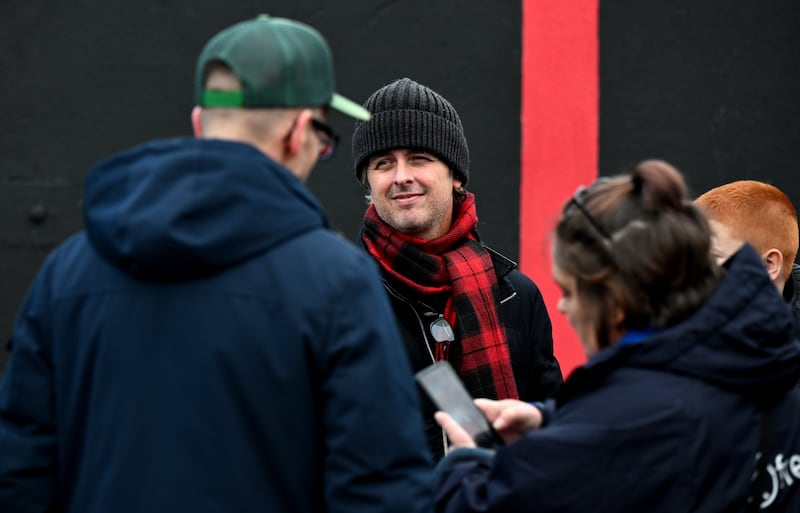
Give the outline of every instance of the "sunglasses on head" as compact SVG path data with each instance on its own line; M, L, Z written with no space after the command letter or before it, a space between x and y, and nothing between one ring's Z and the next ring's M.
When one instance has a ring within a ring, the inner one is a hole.
M429 330L433 339L438 343L451 342L455 340L453 328L449 322L442 316L441 316L431 322L429 326Z
M563 213L566 214L572 206L576 207L583 215L600 235L607 240L611 240L611 237L596 218L588 211L584 202L584 199L589 190L593 186L587 187L580 185L577 189L573 196L564 206ZM601 179L594 183L599 183L606 180Z

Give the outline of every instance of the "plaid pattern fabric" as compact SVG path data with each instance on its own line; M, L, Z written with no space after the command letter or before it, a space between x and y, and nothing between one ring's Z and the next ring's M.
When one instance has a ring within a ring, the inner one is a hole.
M474 397L502 398L518 398L504 327L499 316L499 289L491 257L479 242L476 232L477 218L474 195L468 192L465 198L455 204L457 211L449 232L441 237L427 241L399 232L383 222L372 204L366 211L361 237L367 249L386 272L410 289L424 295L446 293L448 297L443 315L454 328L457 342L461 344L461 356L457 362L450 361L458 370L464 384ZM447 358L447 343L437 343L437 360Z

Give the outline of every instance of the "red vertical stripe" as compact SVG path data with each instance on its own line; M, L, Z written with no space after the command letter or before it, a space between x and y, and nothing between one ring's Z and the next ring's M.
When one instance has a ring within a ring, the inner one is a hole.
M556 355L561 363L565 376L585 360L579 341L565 318L556 308L560 294L550 274L550 235L562 205L574 192L578 185L591 183L597 177L598 143L598 0L522 0L522 97L521 130L522 138L520 204L520 269L533 278L542 290L552 320Z

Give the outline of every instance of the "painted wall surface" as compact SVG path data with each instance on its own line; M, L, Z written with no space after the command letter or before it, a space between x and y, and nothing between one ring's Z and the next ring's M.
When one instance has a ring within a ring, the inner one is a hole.
M617 0L600 2L600 173L611 174L644 158L657 157L671 162L684 172L695 196L720 184L739 179L754 179L769 182L785 191L800 207L800 100L800 3L795 0L706 2L663 0Z
M520 198L520 256L521 270L531 276L540 287L551 317L555 353L565 375L585 360L583 349L566 317L558 312L557 303L562 294L551 277L550 240L549 235L558 219L564 203L580 185L590 183L596 178L598 143L598 75L597 0L573 0L569 2L527 1L523 5L522 118L522 160Z
M27 286L50 248L81 228L80 199L83 178L92 164L109 154L152 138L189 134L195 57L209 36L228 25L263 12L302 20L317 27L328 39L333 50L340 93L363 102L376 88L404 75L436 89L453 103L463 119L472 159L469 189L477 193L481 235L486 241L515 259L518 252L518 228L520 61L520 3L446 0L431 2L422 0L325 2L318 0L301 0L276 2L177 0L138 3L125 0L46 2L42 0L5 0L0 3L0 71L4 77L0 102L0 298L0 337L6 338ZM331 123L343 138L337 157L318 166L308 184L328 211L333 226L351 239L356 236L366 204L350 163L350 138L353 122L340 114L332 114ZM6 353L0 350L0 369Z
M524 1L523 54L523 144L521 206L521 265L541 286L553 320L556 352L566 373L585 360L576 337L556 308L559 293L544 271L549 267L547 235L564 202L580 183L588 185L594 177L622 172L646 157L668 160L684 172L692 196L736 179L757 179L780 187L800 207L800 101L800 4L796 0L703 2L684 0L573 0L557 3L540 0ZM586 168L595 159L598 165ZM582 80L586 87L575 87Z
M558 214L558 208L577 185L599 174L612 174L644 158L660 157L684 170L694 194L736 178L767 180L800 199L800 179L794 169L800 157L800 104L795 98L800 88L800 6L795 0L703 2L684 0L625 0L421 1L352 0L338 3L308 0L274 2L179 0L137 3L122 0L55 2L39 0L0 1L0 72L4 78L0 106L0 337L6 337L25 291L47 252L81 227L81 181L92 164L111 153L152 138L188 135L195 56L207 38L221 28L262 12L304 20L319 28L332 43L340 92L360 101L393 78L408 76L439 91L451 100L462 116L472 155L470 189L477 193L481 235L489 243L513 258L540 284L555 324L556 350L567 372L581 361L579 344L555 307L558 296L550 278L547 234ZM334 227L354 239L365 206L349 160L351 121L334 113L330 122L343 136L339 156L319 166L308 184L328 211ZM6 356L0 349L0 369Z

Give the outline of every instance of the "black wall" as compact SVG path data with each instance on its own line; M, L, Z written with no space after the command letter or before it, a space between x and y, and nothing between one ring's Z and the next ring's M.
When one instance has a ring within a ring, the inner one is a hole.
M196 55L209 36L228 25L264 12L298 19L316 26L328 39L334 51L339 92L360 102L388 81L405 75L433 88L451 100L462 116L473 157L469 188L478 193L483 237L513 256L518 252L519 116L521 3L449 0L396 2L375 0L324 1L302 0L276 2L185 0L134 2L126 0L83 1L4 0L0 5L0 132L0 338L8 334L23 295L48 250L81 227L80 204L82 181L90 165L106 155L151 138L190 134L189 114L192 107L192 81ZM333 226L351 238L355 237L366 204L349 162L351 120L335 113L330 122L343 136L339 156L317 168L308 184L329 212ZM0 370L6 354L0 349Z
M739 179L754 179L771 183L786 192L800 208L800 30L800 2L793 0L747 1L662 0L617 0L600 2L600 173L610 175L645 158L655 157L668 160L684 172L695 197L716 185Z
M346 2L302 0L276 2L187 0L158 0L154 2L5 0L0 5L0 267L0 338L11 331L12 321L26 289L47 252L81 227L80 198L83 177L91 165L106 155L151 138L188 134L195 55L210 35L232 23L263 12L307 21L327 36L334 51L340 92L359 101L390 80L406 75L434 88L450 99L462 115L472 154L470 189L478 194L482 238L514 258L518 252L518 222L521 2L469 0L421 1L350 0ZM664 158L685 171L694 194L739 177L766 180L787 191L800 205L800 179L794 169L800 160L800 9L797 1L605 0L599 4L600 52L600 174L614 173L646 157ZM333 226L353 238L365 206L349 162L351 120L334 114L331 121L343 136L341 152L333 161L319 166L308 184L328 210ZM550 0L526 0L526 5L545 7Z

